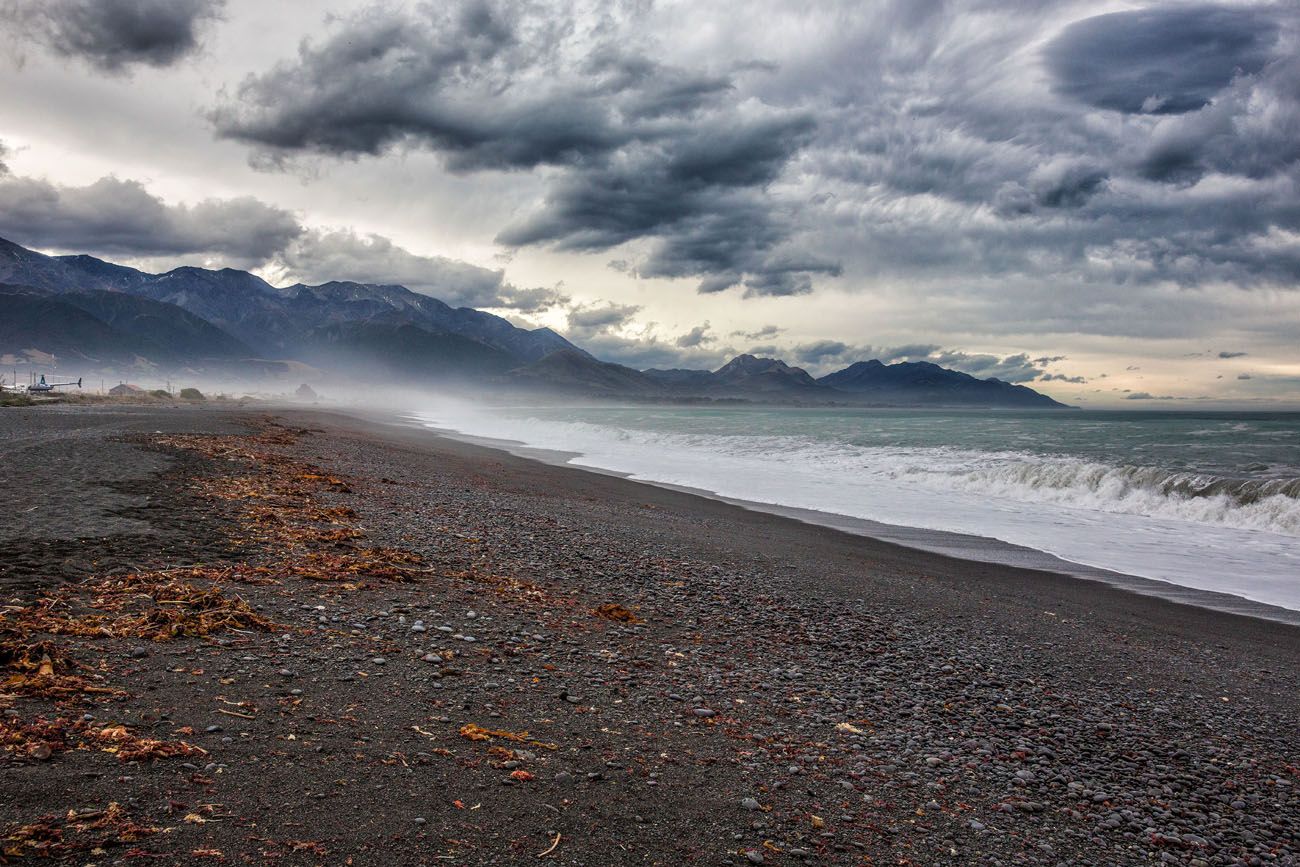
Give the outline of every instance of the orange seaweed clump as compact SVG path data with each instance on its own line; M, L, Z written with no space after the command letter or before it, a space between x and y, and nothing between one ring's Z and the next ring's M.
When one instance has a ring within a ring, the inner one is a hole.
M626 623L638 623L643 622L630 610L621 605L611 603L607 603L599 606L593 610L593 614L604 619Z
M161 642L184 636L203 636L223 630L274 631L278 625L255 612L239 595L228 596L217 588L203 588L170 578L167 573L134 573L123 577L97 579L82 586L93 591L95 608L112 614L74 612L64 597L48 596L16 612L14 620L24 629L58 635L67 635L141 638ZM143 611L139 610L142 598L153 604ZM67 598L83 588L77 587L63 593Z
M425 567L423 559L417 553L391 548L363 548L347 553L312 552L285 562L280 566L294 576L322 581L343 581L359 578L369 578L395 582L412 582L428 575L432 571Z
M228 596L216 588L204 589L180 582L172 582L158 589L153 596L154 607L137 616L120 619L113 626L114 633L164 642L183 636L199 637L226 630L275 632L276 624L253 611L246 601L237 596Z
M121 762L144 761L161 758L185 757L207 755L206 750L183 741L163 741L155 739L138 737L132 734L123 725L113 725L90 735L101 751L116 754Z
M6 716L0 719L0 745L6 753L15 753L21 756L42 760L50 758L52 754L65 751L71 748L68 740L69 722L62 718L48 721L41 717L30 723L24 723L14 717Z
M7 857L32 857L55 858L121 844L136 843L163 830L157 827L136 822L118 803L112 802L104 810L70 811L62 817L52 814L44 816L31 823L11 826L0 838L0 852Z
M19 629L0 625L0 667L10 672L0 684L0 695L22 695L56 699L83 694L126 695L118 690L94 685L89 679L75 672L89 671L89 667L76 662L58 645L48 640L32 641Z
M532 739L528 731L514 732L484 728L474 723L467 723L460 728L459 732L462 737L472 741L489 741L495 738L537 746L552 750L557 749L557 745L543 742Z

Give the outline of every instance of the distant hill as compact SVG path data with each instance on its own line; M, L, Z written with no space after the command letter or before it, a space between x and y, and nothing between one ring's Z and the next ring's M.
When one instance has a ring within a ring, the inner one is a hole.
M180 364L198 360L230 361L252 355L248 347L208 323L171 305L109 292L52 293L47 290L0 284L0 354L19 354L32 349L67 360L99 365Z
M0 238L0 289L5 309L0 319L0 353L42 352L92 365L133 365L269 373L306 362L336 374L370 376L424 383L459 380L481 387L498 386L563 394L643 400L746 401L771 403L1059 408L1063 405L1023 385L975 377L927 362L862 361L818 379L780 359L738 355L716 370L638 370L597 359L547 328L525 329L484 311L456 307L398 285L334 281L316 285L274 286L254 274L236 269L178 268L156 275L84 255L46 256Z
M646 375L672 391L686 395L707 396L744 396L756 399L819 399L829 394L829 390L821 386L803 369L789 366L784 361L745 354L732 359L716 371L675 369L669 370L646 370Z
M676 396L738 396L767 402L828 403L923 406L983 406L1059 408L1063 405L1029 388L992 379L984 380L927 362L904 362L888 365L876 360L855 363L844 369L816 379L803 370L776 359L740 355L715 371L678 369L645 371L645 375Z
M858 398L884 404L924 404L937 405L1060 408L1064 406L1051 398L1025 386L1007 383L997 379L981 379L928 362L903 362L887 365L877 360L856 363L818 379L818 383Z
M396 324L371 321L338 323L315 329L302 337L296 345L295 355L311 363L344 365L354 374L381 376L397 379L419 379L426 382L448 379L481 379L502 374L518 364L518 359L508 353L468 338L444 332L435 332L407 323Z
M510 371L506 380L513 385L521 385L570 394L613 397L624 396L644 398L668 395L665 389L652 378L631 368L612 363L598 361L584 352L568 350L560 350L526 366Z
M252 358L256 355L249 346L201 318L175 305L103 289L60 294L60 299L81 309L125 334L144 341L146 345L155 347L159 360Z
M395 285L332 282L316 286L300 284L277 288L251 273L235 269L178 268L162 274L151 274L84 255L50 257L0 239L0 281L58 292L109 290L174 305L228 333L265 358L283 358L312 332L343 323L378 321L390 326L413 325L433 335L456 335L508 354L517 363L534 362L559 349L583 352L550 329L519 329L501 317L469 308L454 308L441 301Z

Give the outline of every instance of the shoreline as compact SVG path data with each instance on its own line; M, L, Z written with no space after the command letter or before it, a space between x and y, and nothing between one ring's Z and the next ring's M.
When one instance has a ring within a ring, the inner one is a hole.
M1300 611L1231 594L1185 586L1169 581L1130 574L1065 559L1049 552L990 537L897 525L835 513L725 496L711 490L644 479L614 469L573 463L583 453L535 447L522 442L467 434L450 428L435 426L411 414L366 409L354 411L341 408L337 411L383 422L393 419L436 436L507 453L522 459L623 479L631 483L646 485L733 505L747 510L784 517L808 525L824 527L914 550L966 561L1054 574L1084 581L1099 582L1124 591L1208 610L1300 626Z
M1089 620L1121 632L1126 629L1167 631L1191 643L1250 638L1251 652L1300 660L1300 627L1280 619L1264 618L1141 593L1102 582L1082 580L1066 573L998 564L932 552L822 524L805 522L779 513L750 508L707 495L628 478L612 472L518 456L495 446L478 444L443 435L387 412L338 408L294 411L333 419L340 428L361 436L375 436L417 451L454 456L459 460L488 462L510 477L524 478L590 499L607 499L674 509L693 516L687 523L693 542L718 545L695 528L724 521L729 531L743 530L733 544L718 546L732 556L738 546L773 560L788 560L796 553L812 552L813 561L832 554L837 571L822 573L823 581L802 583L805 589L862 599L878 593L900 609L916 605L920 577L973 600L976 607L1012 602L1039 616L1055 608L1062 616ZM1300 674L1297 670L1295 707L1300 715ZM883 581L865 578L874 571Z
M5 849L71 863L128 863L147 854L174 862L277 859L285 863L832 864L1230 864L1260 859L1288 866L1300 859L1300 628L1186 605L1060 575L954 559L666 488L524 458L344 410L269 409L22 410L0 414L0 438L48 460L6 480L4 507L39 529L65 517L65 534L14 547L19 529L0 526L0 576L19 559L47 583L7 582L0 625L6 689L0 692L0 835Z

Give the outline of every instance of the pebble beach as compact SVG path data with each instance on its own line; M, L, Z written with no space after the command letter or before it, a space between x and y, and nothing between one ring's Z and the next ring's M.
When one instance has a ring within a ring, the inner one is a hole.
M112 864L155 855L161 863L412 864L1300 864L1300 627L1166 601L1067 576L951 559L694 496L453 441L387 417L293 408L22 407L1 411L0 642L0 848L5 858Z

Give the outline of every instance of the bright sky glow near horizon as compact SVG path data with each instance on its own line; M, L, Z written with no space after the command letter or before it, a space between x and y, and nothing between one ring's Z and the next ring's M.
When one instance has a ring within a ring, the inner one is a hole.
M752 2L410 3L355 0L0 0L7 47L0 64L0 236L44 252L82 252L156 271L187 263L250 268L275 282L343 280L392 283L559 331L600 357L635 367L716 367L738 352L778 356L817 375L862 359L923 359L1028 385L1071 404L1133 408L1300 408L1300 8L1287 3L945 2Z

